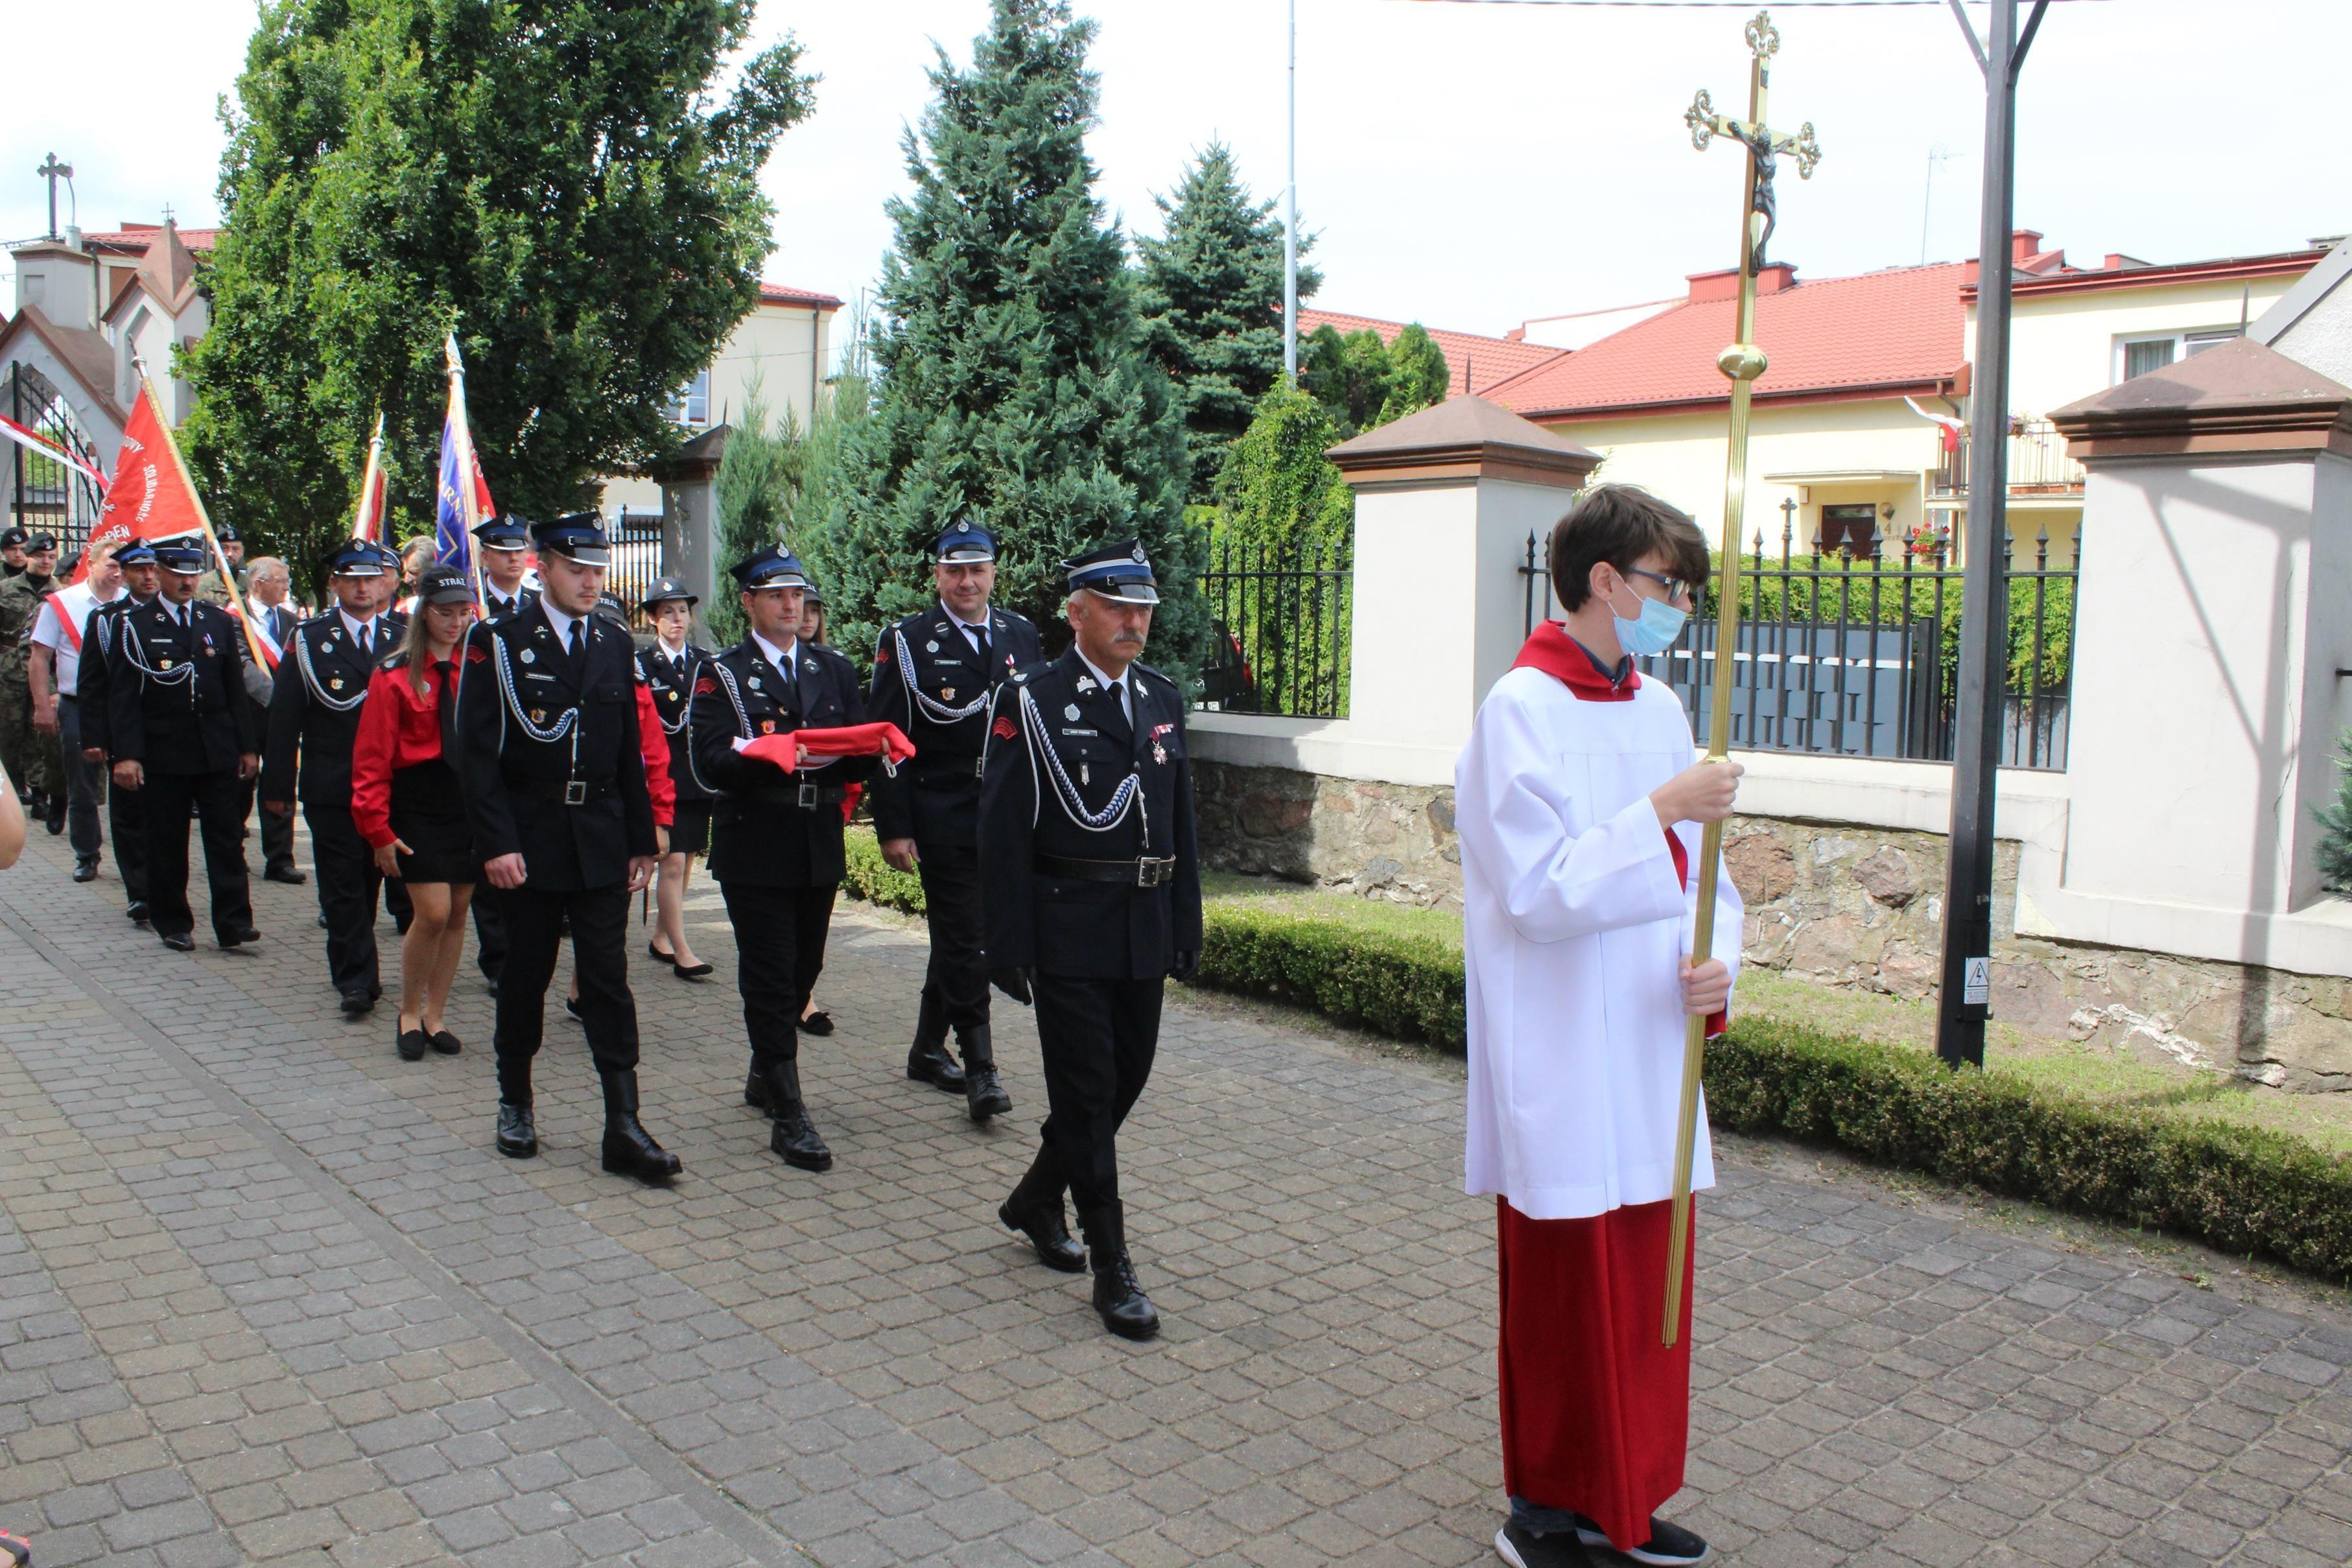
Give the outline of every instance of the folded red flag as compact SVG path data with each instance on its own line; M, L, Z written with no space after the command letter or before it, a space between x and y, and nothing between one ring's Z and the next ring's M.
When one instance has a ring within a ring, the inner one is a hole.
M880 751L888 770L915 755L915 747L897 726L887 721L844 727L807 729L761 736L742 747L742 755L766 761L789 773L796 770L801 747L816 757L860 756Z

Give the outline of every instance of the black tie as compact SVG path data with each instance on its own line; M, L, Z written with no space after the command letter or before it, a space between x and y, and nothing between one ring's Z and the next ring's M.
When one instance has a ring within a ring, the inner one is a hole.
M354 639L362 663L372 657L371 623L362 623L355 633Z
M973 629L972 634L975 647L981 662L983 666L988 664L991 651L990 641L986 628L982 626Z
M1110 698L1120 713L1123 719L1129 718L1127 711L1123 688L1123 681L1114 680L1108 685L1108 692Z
M575 619L570 626L568 636L568 651L570 659L575 672L579 669L583 654L582 622Z

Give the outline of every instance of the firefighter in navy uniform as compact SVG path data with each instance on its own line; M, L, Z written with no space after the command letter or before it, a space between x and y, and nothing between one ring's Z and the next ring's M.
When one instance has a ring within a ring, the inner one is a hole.
M1073 646L1057 660L1018 671L992 704L980 816L980 863L991 978L1018 1002L1034 1000L1049 1108L1036 1160L998 1212L1002 1221L1030 1239L1043 1262L1068 1272L1092 1263L1095 1307L1110 1332L1137 1340L1156 1334L1160 1322L1129 1260L1116 1162L1116 1133L1143 1089L1154 1057L1165 978L1189 979L1199 965L1202 912L1181 693L1170 679L1135 662L1143 650L1158 593L1145 551L1133 539L1066 562ZM1088 1249L1081 1257L1064 1222L1063 1191L1071 1193Z
M477 625L468 635L458 704L459 772L485 880L499 889L509 946L498 995L494 1035L499 1090L495 1146L510 1158L537 1155L530 1064L543 1039L545 999L566 917L572 936L581 1019L603 1084L606 1120L602 1149L604 1169L650 1183L667 1182L682 1166L639 1124L639 1031L627 978L626 916L629 895L650 882L658 843L640 743L633 645L628 634L596 615L610 546L593 513L533 525L546 590L537 601L506 619Z
M495 622L518 613L538 600L538 591L523 585L530 535L529 522L512 514L485 519L471 531L480 545L482 621ZM492 996L496 996L507 948L506 927L498 889L486 882L478 883L470 908L477 938L477 965Z
M1015 668L1043 660L1038 632L1026 617L989 605L996 571L994 540L979 524L963 519L940 534L932 549L938 602L883 631L877 647L867 711L874 719L893 721L917 747L916 756L892 778L877 779L868 793L879 846L893 867L919 873L926 896L930 950L907 1076L966 1096L968 1113L976 1123L1013 1108L996 1072L990 1037L988 967L981 908L978 858L979 765L986 741L989 698ZM960 1068L943 1046L951 1026L963 1061Z
M798 1072L798 1023L821 970L833 902L845 872L843 787L871 776L877 762L870 757L809 759L792 773L740 752L759 737L866 722L855 669L839 652L798 639L806 577L797 557L778 545L734 567L749 634L705 664L694 685L689 723L695 773L718 793L711 823L710 873L720 887L739 946L738 977L751 1057L744 1101L772 1117L771 1149L797 1169L829 1170L833 1155L808 1118Z
M156 598L160 575L152 547L145 540L131 539L114 557L123 574L124 592L92 610L83 629L83 655L76 674L84 760L105 765L112 762L109 691L118 665L121 616ZM138 924L148 924L144 801L142 792L116 788L108 790L108 830L126 895L126 916Z
M351 818L352 759L363 705L375 665L403 645L407 618L375 607L381 582L396 559L373 543L353 538L329 558L330 589L335 606L299 623L287 640L271 689L259 798L265 812L289 818L299 801L310 831L331 980L347 1017L362 1017L382 995L375 929L379 892L404 932L410 910L404 884L383 877Z
M240 625L226 610L194 599L205 556L194 547L156 547L161 588L156 599L122 614L108 677L109 745L115 785L143 796L147 854L147 902L152 926L168 948L192 950L194 918L187 894L190 808L200 821L215 936L220 948L230 949L259 939L251 919L248 872L242 854L244 781L257 772L259 742L242 671L249 657Z

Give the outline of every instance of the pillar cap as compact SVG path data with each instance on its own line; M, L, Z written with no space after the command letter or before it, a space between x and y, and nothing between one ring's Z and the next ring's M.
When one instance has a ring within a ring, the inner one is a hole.
M1568 490L1580 489L1601 460L1600 455L1525 419L1484 398L1462 394L1337 444L1326 453L1352 487L1403 487L1496 478Z
M2352 457L2352 390L2251 339L2240 338L2055 410L2048 416L2069 444L2070 455L2086 463L2159 456L2262 453L2314 455L2324 450Z

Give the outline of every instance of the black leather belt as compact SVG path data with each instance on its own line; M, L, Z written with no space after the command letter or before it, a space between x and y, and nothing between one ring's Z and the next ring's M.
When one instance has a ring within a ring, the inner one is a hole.
M1173 879L1177 860L1173 857L1109 860L1071 858L1040 853L1034 855L1034 868L1037 873L1053 877L1152 888L1165 884Z
M503 779L508 789L517 795L569 805L576 805L608 797L615 792L611 783L583 780L552 780L523 779L506 774Z
M845 789L838 786L821 786L810 780L790 787L763 787L743 792L743 798L750 803L787 808L812 809L828 805L836 806L846 798Z

